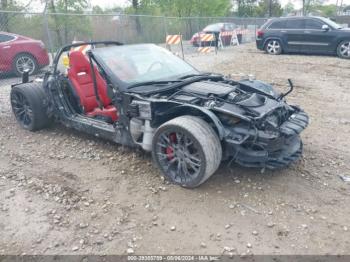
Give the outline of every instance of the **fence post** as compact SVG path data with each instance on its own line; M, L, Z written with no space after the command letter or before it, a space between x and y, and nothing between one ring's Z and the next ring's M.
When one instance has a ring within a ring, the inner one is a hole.
M182 54L182 59L184 60L185 59L184 54L183 41L181 32L179 32L180 37L180 41Z
M164 15L162 18L163 24L163 26L165 37L166 40L168 34L167 29L167 20L165 19L167 19ZM169 46L168 44L165 40L166 44L166 48L170 50L171 50L170 44Z
M167 24L166 17L165 16L161 17L163 18L163 24L165 36L169 35L168 34L167 28Z
M254 36L256 39L257 31L257 19L255 16L254 20L255 18L255 29Z
M51 56L53 62L54 56L53 51L54 51L53 47L52 40L49 28L48 22L47 11L48 1L46 1L46 2L43 13L44 27L46 31L48 42L49 49Z

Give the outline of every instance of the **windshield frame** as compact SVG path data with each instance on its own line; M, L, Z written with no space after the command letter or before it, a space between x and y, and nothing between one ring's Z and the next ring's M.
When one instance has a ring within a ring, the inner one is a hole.
M90 52L92 56L97 63L105 72L112 83L112 84L117 86L120 90L125 92L133 90L128 88L139 83L129 83L120 79L112 70L107 64L104 60L99 54L99 49L115 48L119 48L114 46L115 47L103 47L90 50ZM163 82L167 80L171 81L174 80L181 80L180 78L187 74L181 74L172 79L154 79L155 83L156 82L158 81ZM125 48L129 46L155 46L161 48L163 48L153 44L134 44L132 45L124 45L119 47ZM190 64L184 60L181 60L188 65L196 72L197 72L199 76L201 73L200 71ZM150 82L145 80L146 81L139 82L140 86L142 85L142 82ZM174 55L172 54L170 53L170 55Z

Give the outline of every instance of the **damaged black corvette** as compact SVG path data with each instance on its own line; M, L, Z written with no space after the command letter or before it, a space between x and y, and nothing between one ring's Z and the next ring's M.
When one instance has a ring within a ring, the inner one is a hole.
M297 106L286 104L285 97L294 88L290 80L290 90L284 94L277 93L271 85L255 80L247 80L235 81L222 75L211 73L201 73L185 62L164 49L153 44L123 45L117 42L105 41L73 44L64 47L57 53L52 66L42 78L29 82L27 74L23 76L22 83L11 86L11 104L15 117L23 128L34 131L44 128L54 120L74 129L121 144L133 147L140 147L152 153L153 159L167 179L182 186L192 188L198 186L207 180L217 169L223 160L233 161L243 166L274 169L288 166L302 155L302 144L300 134L308 124L308 115ZM67 53L69 54L69 66L61 69L59 65ZM86 54L73 49L83 45L92 47Z

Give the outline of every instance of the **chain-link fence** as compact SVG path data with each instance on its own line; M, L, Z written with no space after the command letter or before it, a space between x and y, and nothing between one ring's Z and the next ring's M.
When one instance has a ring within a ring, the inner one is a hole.
M35 39L41 40L52 49L57 49L57 47L66 44L71 43L73 39L86 40L100 40L105 39L116 40L126 43L137 43L141 42L156 43L164 43L166 34L182 34L185 40L190 40L193 34L200 31L209 24L220 23L234 23L238 29L248 29L250 33L255 34L256 29L260 27L267 19L261 18L245 18L223 17L170 17L137 15L103 14L65 14L61 13L53 14L33 13L11 12L5 12L0 10L0 30L2 31L25 35Z
M75 40L81 41L116 40L127 44L138 43L147 43L164 44L166 35L171 34L181 34L183 38L185 54L196 50L190 42L190 40L195 33L200 32L206 25L217 23L233 23L235 27L245 31L241 39L243 43L254 41L256 30L267 20L260 18L211 17L172 17L137 15L105 14L75 14L53 13L29 13L4 11L0 11L0 46L0 72L6 72L10 71L20 74L20 71L29 67L35 71L48 63L44 51L39 48L34 53L33 48L29 43L23 47L16 45L16 38L7 33L12 33L25 36L34 39L42 41L48 51L49 57L56 52L58 48ZM19 53L27 55L19 55Z
M80 41L116 40L127 44L140 43L152 43L164 45L165 41L166 35L171 35L178 34L182 35L184 54L196 52L196 48L190 40L197 32L201 32L203 28L210 24L221 23L231 23L240 33L240 42L245 43L253 42L255 39L256 32L260 26L266 22L267 18L209 17L171 17L140 15L110 14L92 14L38 13L3 11L0 10L0 78L3 72L10 72L19 74L25 69L29 69L35 71L47 65L58 48L75 40ZM41 41L35 44L31 42L18 44L16 42L17 36L11 35L11 33L28 37ZM340 17L338 22L350 23L346 18ZM180 51L180 46L172 48L172 51Z

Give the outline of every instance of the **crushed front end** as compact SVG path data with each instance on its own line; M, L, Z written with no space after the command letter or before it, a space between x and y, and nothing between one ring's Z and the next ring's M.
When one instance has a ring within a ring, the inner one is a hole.
M303 145L299 134L305 129L308 124L308 117L306 113L297 108L294 108L295 112L290 115L284 122L273 130L265 127L248 123L239 123L231 127L225 127L226 132L226 136L224 140L225 152L226 158L233 158L235 162L243 166L252 167L259 167L272 169L285 167L295 161L301 156ZM276 121L277 117L273 112L270 118ZM268 121L272 120L264 120Z
M238 92L228 95L225 102L216 104L212 109L214 110L220 119L225 129L225 136L223 140L224 152L224 158L231 159L242 166L275 169L287 166L301 157L303 145L299 134L307 127L309 120L308 116L303 110L298 107L287 104L284 98L285 95L277 94L271 86L265 83L258 81L245 81L238 84L238 89L245 92ZM291 89L288 93L293 89L291 82Z

